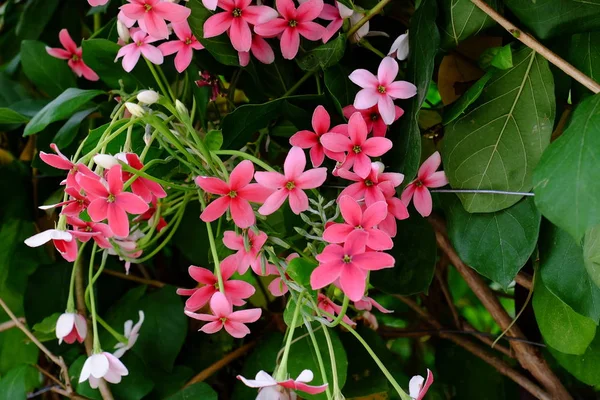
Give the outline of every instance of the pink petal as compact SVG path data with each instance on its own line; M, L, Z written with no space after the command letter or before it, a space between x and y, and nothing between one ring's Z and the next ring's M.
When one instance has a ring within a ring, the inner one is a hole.
M411 83L404 81L397 81L390 84L386 87L386 93L393 98L398 99L407 99L412 97L416 95L417 90L416 86Z
M56 155L43 152L40 152L39 155L42 160L47 164L55 168L63 170L69 170L73 167L73 163L67 159L63 157Z
M321 263L327 263L334 262L338 261L342 259L344 255L344 251L343 247L336 244L328 244L321 253L316 256L317 261Z
M448 184L448 181L444 171L438 171L429 176L425 179L423 181L423 185L429 188L435 188L444 186Z
M326 179L327 175L327 169L323 167L305 171L299 176L294 181L297 188L302 189L311 189L319 187L323 184Z
M321 142L324 147L329 150L335 152L344 152L352 150L352 144L349 137L342 134L336 133L325 133L321 138Z
M82 61L79 62L80 66L83 77L88 80L93 81L97 81L100 79L98 75L88 66Z
M76 54L78 49L76 44L72 39L67 30L68 29L62 29L59 33L59 40L60 42L66 50L72 54Z
M316 290L324 287L332 283L337 280L341 273L344 266L340 258L335 261L326 263L321 263L312 273L310 279L312 289Z
M278 277L272 281L271 282L268 286L268 290L270 291L273 296L278 297L285 295L288 291L288 289L282 279Z
M83 175L79 175L78 178L79 185L84 189L86 193L94 196L101 197L105 198L109 196L109 193L107 189L99 180L91 178L87 176Z
M351 301L357 301L363 298L366 285L366 274L363 270L352 265L354 262L350 265L345 265L342 270L340 276L340 284L341 288Z
M374 88L365 88L359 91L356 96L353 104L355 108L360 109L358 110L368 109L372 107L378 103L380 93Z
M386 125L390 125L394 122L395 114L395 106L392 99L389 95L380 95L378 101L378 108L382 119Z
M252 25L259 25L273 20L278 17L277 11L270 7L266 6L249 6L244 8L242 14L242 18Z
M216 292L213 296L210 301L210 307L216 317L223 318L228 317L232 312L232 306L226 298L224 294L220 292Z
M252 41L251 53L262 63L269 64L273 63L275 58L274 53L272 49L265 39L257 35L254 35Z
M385 137L385 136L387 132L387 127L388 127L381 118L381 117L375 121L372 122L372 132L374 137Z
M216 277L212 272L205 268L194 266L189 266L188 271L189 275L196 281L200 283L208 285L212 285L216 283Z
M212 222L220 217L226 212L230 205L231 198L228 196L224 196L217 199L210 203L200 215L200 219L205 222Z
M382 86L386 87L392 83L395 79L398 73L398 68L399 70L398 64L393 58L389 57L385 57L379 65L377 77L379 82Z
M289 192L289 199L290 207L293 212L298 215L302 212L307 210L309 208L308 197L303 191L297 188Z
M224 324L225 329L232 337L237 338L242 338L246 336L246 335L250 333L250 329L245 325L243 323L227 320Z
M230 190L229 185L220 179L211 177L198 176L195 180L196 184L205 191L209 193L221 195L225 195L229 194Z
M203 29L204 38L209 38L217 36L222 34L230 28L234 19L230 12L221 12L213 15L206 20L204 24Z
M288 27L288 23L285 19L279 18L272 20L263 24L257 25L254 28L255 33L261 36L269 38L274 37L278 35L284 31Z
M92 201L88 207L87 211L90 217L93 221L98 222L106 219L108 212L108 204L105 199L99 198Z
M296 28L299 34L309 40L314 41L320 40L326 32L325 28L317 23L313 22L300 22Z
M391 268L394 266L395 262L394 258L390 255L386 253L380 252L369 251L361 254L357 254L352 257L352 262L359 267L364 270L379 270L385 268Z
M46 47L46 52L50 55L56 58L67 60L71 58L71 53L63 49L59 48L54 48Z
M345 242L349 234L355 230L354 226L347 224L335 223L328 226L325 230L323 234L323 239L330 243L341 243Z
M251 297L255 292L255 288L250 284L246 282L239 280L233 280L224 282L225 290L226 294L232 298L241 299L245 299Z
M388 209L386 201L379 201L371 205L365 210L363 215L361 224L365 229L374 227L380 223L386 217L388 213Z
M230 176L229 184L232 190L236 191L244 187L250 183L254 174L254 166L252 162L248 160L244 160L237 165L233 170Z
M154 64L159 65L163 63L164 61L164 57L160 50L157 48L151 45L144 45L140 47L141 51L141 52L144 56L144 57Z
M204 325L200 330L201 331L208 334L212 334L215 333L219 331L223 328L224 324L221 320L217 320L219 321L210 322Z
M123 208L114 203L109 203L107 207L107 217L109 226L116 236L127 237L129 234L129 222L127 214Z
M418 179L422 181L426 180L430 176L438 169L441 164L441 158L440 153L436 151L423 163L419 169L418 174Z
M362 146L362 152L372 157L376 157L380 156L384 154L391 149L393 145L392 141L386 138L382 137L373 137L366 140Z
M303 172L306 166L306 158L304 152L301 148L297 147L292 147L288 153L285 160L284 165L284 171L286 179L290 180L294 180L298 178Z
M131 214L142 214L148 211L149 207L147 203L142 199L138 196L132 193L127 192L123 192L116 197L115 202L118 206L122 208L126 211Z
M204 321L216 321L220 319L214 315L210 314L200 314L192 312L188 310L184 310L184 313L189 317L197 320ZM217 321L219 322L221 322L222 321Z
M373 250L379 250L377 251L386 250L390 250L394 245L392 240L389 235L382 230L376 229L368 229L369 237L367 241L367 246Z
M166 39L169 35L169 31L165 20L154 10L145 13L143 19L148 35L158 39ZM145 46L141 46L142 48Z
M319 144L318 136L313 132L307 130L299 131L292 136L291 136L289 141L292 146L296 146L305 149L311 148ZM313 116L313 122L315 117ZM313 126L314 128L314 121Z
M358 69L349 74L349 79L354 83L364 89L368 88L369 89L375 90L379 84L377 78L370 72L364 69Z
M317 18L321 13L323 9L324 4L322 0L307 0L309 1L302 2L297 9L296 19L299 21L311 21Z
M123 68L126 72L131 72L136 65L139 60L141 53L140 48L134 44L133 44L122 47L119 51L117 58L122 54L123 58L122 64Z
M134 20L137 20L142 18L146 12L146 11L143 5L139 4L126 4L122 6L121 5L120 9L125 16Z
M206 286L196 289L194 293L187 300L185 304L185 309L191 311L195 311L200 309L206 305L210 300L213 295L216 291L216 287L212 286Z
M319 167L323 162L325 157L325 153L324 149L320 143L319 144L311 148L309 152L310 157L313 167Z
M244 199L248 201L262 204L272 193L274 191L259 184L250 184L242 188L237 191L238 197Z
M297 14L297 13L296 9L292 0L276 0L276 5L277 9L282 16L287 20L291 20L296 18Z
M247 323L252 323L258 320L262 313L262 309L258 308L252 308L254 309L249 309L236 311L230 314L228 318L229 320L238 322Z
M394 197L387 199L388 208L388 212L400 221L409 217L409 214L406 206L404 202L397 198Z
M108 185L109 192L114 195L120 194L123 190L122 169L120 165L115 165L114 167L110 168L106 174L106 177Z
M397 225L396 220L392 214L389 214L384 221L380 222L379 229L388 234L392 238L396 236L397 232Z
M328 384L324 384L319 386L308 385L304 383L300 382L296 382L295 387L296 385L296 390L302 391L306 393L313 394L317 394L322 393L327 390Z
M300 37L298 29L288 27L284 30L280 40L280 46L282 54L285 59L292 60L296 56L299 49L300 43Z
M238 61L240 65L240 66L244 67L248 65L250 61L250 53L248 52L238 52Z
M353 227L361 225L363 218L363 213L361 208L357 201L353 198L349 196L343 196L338 199L340 211L346 223Z
M158 48L162 53L164 56L168 56L173 54L179 52L184 46L183 42L177 40L175 41L170 41L163 43L162 44L158 46Z
M414 204L415 208L423 217L427 217L431 214L432 210L432 200L431 195L429 191L426 187L423 186L416 189L414 193Z
M256 222L254 212L248 201L237 197L230 200L230 209L233 221L240 228L245 229L251 226Z
M343 248L344 250L344 254L349 255L353 257L362 253L364 253L368 237L368 233L361 230L356 230L348 236L347 240L344 244Z
M225 231L224 234L223 238L223 242L227 248L228 248L232 250L243 250L244 248L244 243L243 236L239 235L238 235L233 231Z
M289 191L284 189L279 189L271 194L266 200L262 206L257 211L262 215L269 215L273 213L279 209L285 201L288 196Z
M356 111L350 118L348 125L348 134L353 144L357 145L361 145L365 142L368 132L365 121L360 113ZM371 169L369 164L369 171Z
M369 174L370 170L371 160L366 154L363 150L361 153L354 155L353 169L356 174L362 178L367 178Z
M233 18L230 29L229 34L231 42L234 48L238 51L242 52L246 52L250 51L251 46L252 42L252 35L248 23L242 18Z
M315 108L312 118L312 126L317 134L322 134L326 133L329 129L330 125L330 117L328 113L323 106L319 105L319 106Z
M163 18L170 21L175 22L181 22L187 20L191 13L190 9L178 4L171 3L167 1L162 1L156 3L153 7L153 11L154 11Z

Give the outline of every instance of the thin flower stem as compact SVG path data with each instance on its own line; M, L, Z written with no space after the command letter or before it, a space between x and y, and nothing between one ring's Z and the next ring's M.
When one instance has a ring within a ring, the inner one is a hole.
M154 66L149 60L142 56L151 72L160 89L163 93L165 96L169 96L170 94L165 88L162 82L162 81L158 75Z
M122 169L136 176L131 178L125 183L124 188L129 187L136 177L141 177L153 181L162 185L166 188L175 188L188 191L191 190L196 190L196 186L185 186L166 181L152 176L147 174L141 170L136 169L123 162L121 162Z
M282 96L284 98L291 95L296 92L297 89L307 80L314 74L318 71L318 67L316 68L308 71Z
M176 97L169 84L169 82L161 68L159 64L156 68L157 69L159 74L164 81L167 89L171 97L172 101L176 101Z
M341 323L346 314L347 309L349 305L349 297L346 295L344 295L343 303L342 304L342 308L338 314L338 315L332 322L328 327L332 328L336 326Z
M382 58L384 58L387 56L373 46L372 44L365 39L364 38L359 41L359 45L369 50L378 56Z
M349 325L341 321L341 325L349 331L363 346L367 351L397 392L402 400L411 400L411 397L407 394L403 390L380 359L362 337Z
M128 343L128 339L124 336L120 334L116 331L106 322L98 315L96 317L101 326L108 331L116 340L122 343L126 344Z
M256 157L237 150L220 150L216 151L212 151L213 154L218 155L226 155L237 156L251 161L260 166L264 169L271 172L277 172L276 170Z
M132 125L139 121L133 117L132 119L112 133L106 137L103 136L94 149L93 149L80 159L79 162L84 163L84 164L91 160L93 156L97 154L97 152L124 131L128 129ZM109 125L106 132L109 132L110 127Z
M323 326L323 332L327 343L329 355L330 355L330 359L332 370L333 386L333 390L334 396L340 392L338 377L337 370L337 364L335 358L335 353L331 339L327 327L321 322Z
M434 189L430 191L433 193L464 193L487 194L492 194L511 195L526 196L533 197L535 193L527 192L515 192L509 191L487 190L463 189Z
M315 353L317 358L317 362L322 376L323 384L328 384L328 381L325 368L323 359L319 349L318 343L310 322L306 318L302 318L304 319L304 323L306 327L312 343L315 350ZM326 395L328 400L332 399L331 391L330 391L329 384L326 389Z
M365 17L364 17L348 30L347 35L348 38L352 37L358 30L372 18L382 10L387 4L391 2L391 0L382 0L370 10L366 13Z
M288 328L286 343L284 348L284 352L279 366L277 372L276 380L281 381L285 380L287 377L287 364L294 333L302 306L302 302L304 297L301 293L296 300L296 304L291 324Z
M75 287L75 279L78 267L79 269L83 255L83 251L87 243L82 243L82 244L79 250L78 255L74 263L70 279L69 294L68 298L66 311L70 313L75 313L76 310L74 297Z
M95 304L95 296L92 287L90 291L90 311L92 316L93 336L93 354L100 353L101 351L101 347L98 334L97 319L96 309ZM92 284L93 280L94 262L96 252L98 244L94 243L90 259L89 265L88 280L88 289ZM105 252L102 258L106 257L107 252Z
M93 19L94 33L99 32L102 26L101 16L98 12L94 14Z
M211 224L210 222L206 222L207 231L208 235L211 252L215 266L215 274L218 280L219 291L224 294L224 285L221 271L220 267L220 263ZM203 211L206 207L206 203L204 199L202 191L198 188L199 200L202 209Z

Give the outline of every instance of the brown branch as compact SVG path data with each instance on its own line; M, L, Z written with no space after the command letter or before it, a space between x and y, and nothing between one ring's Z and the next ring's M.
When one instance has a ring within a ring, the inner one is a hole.
M474 335L477 339L494 349L499 351L511 358L515 358L514 353L510 349L502 345L497 344L493 345L494 341L489 336L479 335ZM473 332L477 332L474 327L469 324L468 322L464 321L463 324L464 325L463 329L467 332L471 331ZM506 338L510 341L510 337ZM515 339L517 338L512 338Z
M15 315L12 311L7 305L1 297L0 300L0 305L19 329L41 350L43 351L50 360L60 367L63 376L65 380L65 385L67 392L72 393L72 388L68 371L68 369L62 357L57 357L44 346Z
M458 329L462 329L462 325L460 317L456 308L454 302L447 286L447 282L443 278L439 269L437 267L435 271L435 276L440 286L443 295L451 312L455 325Z
M121 279L128 280L142 284L144 284L155 287L160 288L164 287L166 284L160 281L148 279L143 278L132 275L128 275L114 270L104 269L102 273L120 278Z
M532 286L532 276L524 272L519 272L515 278L515 282L521 286L528 290L531 290Z
M65 387L65 385L59 380L54 376L44 369L38 365L37 364L33 366L44 375L59 385L64 389Z
M447 236L444 222L439 217L431 216L429 220L435 230L436 239L438 246L448 257L451 263L461 275L471 289L491 315L503 331L511 327L507 332L508 336L524 338L524 335L517 325L510 327L512 319L495 296L490 288L476 272L462 261L454 249ZM553 399L560 399L571 400L572 398L560 381L556 376L538 350L529 344L518 341L511 341L511 345L515 352L515 356L522 366L531 373L546 390L551 394Z
M553 398L545 391L525 376L511 367L501 359L491 354L469 340L459 335L450 333L445 333L441 332L440 337L447 339L462 347L481 359L515 382L537 398L543 400L550 400ZM412 309L426 322L438 330L442 330L441 324L415 302L411 299L403 296L395 296L405 303Z
M482 0L472 0L470 1L503 27L517 39L530 48L540 54L550 62L577 81L596 94L600 92L600 84L599 84L543 45L530 35L522 31L492 8Z
M257 344L257 341L252 341L227 354L227 355L203 370L192 378L185 386L186 387L199 382L202 382L222 368L245 354Z
M13 328L17 326L15 321L11 320L10 320L3 323L0 323L0 332L2 332ZM21 323L25 323L27 321L23 318L17 318Z
M571 115L572 111L572 107L571 105L567 105L564 110L554 131L551 136L551 142L552 142L558 138L563 132Z

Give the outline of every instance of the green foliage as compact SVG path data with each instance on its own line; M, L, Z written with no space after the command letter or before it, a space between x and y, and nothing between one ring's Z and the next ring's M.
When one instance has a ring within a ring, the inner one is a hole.
M305 71L312 71L318 68L326 69L337 64L344 55L347 40L345 34L339 34L336 38L309 51L296 59L298 66Z
M440 24L441 46L446 49L458 46L459 43L471 36L476 35L482 31L494 25L494 21L469 0L448 0L448 1L439 1L440 7L441 20ZM499 6L499 0L493 0L486 3L497 10Z
M26 398L28 393L30 392L40 384L40 375L37 369L30 365L21 365L12 369L0 378L0 393L3 399L22 399Z
M598 170L595 166L598 158L600 123L600 95L596 95L583 101L574 112L568 127L561 136L544 153L533 176L535 197L536 204L544 216L557 225L571 234L577 241L581 240L587 229L600 223L600 176Z
M596 335L594 339L589 345L584 353L580 355L575 355L565 354L555 350L551 346L549 349L551 353L561 366L578 379L588 385L593 386L600 384L600 378L598 372L598 367L600 364L600 335Z
M329 94L332 98L339 114L342 115L342 109L347 105L353 104L354 98L358 90L356 85L354 84L347 78L351 72L347 70L344 66L338 64L333 66L332 66L324 71L324 82Z
M9 108L0 108L0 124L22 124L28 122L29 118L21 114L20 113Z
M173 395L167 398L170 400L182 400L197 399L216 400L218 399L217 394L210 386L203 382L199 382L187 387Z
M454 195L447 202L446 213L448 224L448 234L457 252L463 261L481 274L498 283L506 290L519 271L525 264L534 250L538 238L541 216L534 203L533 199L529 197L506 209L493 213L480 214L467 212Z
M584 263L589 276L596 285L600 288L600 226L597 226L587 231L583 243L583 251Z
M446 110L444 111L443 120L444 125L450 124L464 113L470 105L474 103L482 94L486 85L494 74L494 70L490 70L478 80L455 102Z
M585 32L587 33L576 34L571 37L569 49L568 60L578 69L586 75L597 81L600 77L600 33L596 32ZM572 94L573 99L577 101L590 94L590 91L579 83L573 82Z
M555 113L555 107L553 91L553 79L545 59L528 48L524 48L514 54L514 67L505 71L498 71L488 83L485 91L473 105L470 111L453 122L446 130L443 153L444 167L451 186L458 189L486 189L508 191L529 191L532 186L532 173L540 158L545 147L549 144ZM459 194L460 199L468 212L494 212L508 207L520 200L520 196L489 194Z
M310 276L315 268L318 267L316 263L309 261L303 258L298 257L291 260L287 267L286 272L295 282L307 288L310 288Z
M21 43L20 57L24 72L34 85L51 97L56 97L69 88L76 86L75 76L69 68L66 61L57 59L48 54L43 43L36 41L26 40Z

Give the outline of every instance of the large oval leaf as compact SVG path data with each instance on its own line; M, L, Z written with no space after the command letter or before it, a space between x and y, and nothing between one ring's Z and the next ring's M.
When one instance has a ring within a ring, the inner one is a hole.
M489 189L507 191L529 191L532 186L531 175L544 149L549 143L555 115L554 88L552 75L544 58L526 47L519 51L513 57L514 67L504 71L498 71L488 84L483 93L468 113L454 121L446 130L443 156L445 170L452 187L463 189ZM518 202L521 197L512 195L464 194L459 197L468 212L492 212L504 209Z
M466 263L483 275L499 283L506 289L519 271L525 264L535 248L538 238L541 216L531 198L524 199L511 207L494 213L477 214L467 213L456 197L452 196L447 208L448 234L457 252Z
M59 95L68 88L76 86L75 76L68 66L67 61L58 59L51 56L46 52L44 44L38 41L26 40L21 43L21 49L20 54L22 67L25 74L38 88L50 96L54 97Z
M597 335L582 355L571 355L560 352L550 347L548 348L553 356L556 358L560 365L564 368L579 380L589 385L595 386L600 384L600 335Z
M441 21L440 26L441 42L442 48L449 48L457 46L460 42L469 37L477 34L483 30L495 24L494 20L492 19L469 0L448 0L440 2L440 7ZM487 3L492 7L498 9L498 0L488 0Z
M600 32L585 32L587 33L577 34L572 36L569 51L569 61L584 74L597 81L600 80ZM591 91L579 83L573 82L572 92L573 100L576 102L585 96L591 94Z
M598 167L598 160L600 156L600 95L596 95L585 100L577 107L567 128L561 136L547 149L535 171L533 178L536 204L544 216L579 240L583 237L587 229L600 223L600 171Z
M587 231L583 243L583 251L584 263L589 276L596 285L600 288L600 225Z

